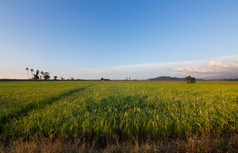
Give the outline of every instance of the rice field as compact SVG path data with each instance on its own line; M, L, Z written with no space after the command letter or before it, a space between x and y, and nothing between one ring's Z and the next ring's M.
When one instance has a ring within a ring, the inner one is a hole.
M120 143L136 139L139 142L149 140L153 142L167 139L174 140L178 139L187 140L192 137L216 136L225 135L236 135L238 131L238 82L198 82L195 84L188 84L184 82L130 81L24 81L14 82L0 82L0 138L2 143L9 143L20 139L24 141L27 141L37 137L51 138L53 140L58 139L68 141L79 139L89 143L94 142L96 146L100 148L112 143Z

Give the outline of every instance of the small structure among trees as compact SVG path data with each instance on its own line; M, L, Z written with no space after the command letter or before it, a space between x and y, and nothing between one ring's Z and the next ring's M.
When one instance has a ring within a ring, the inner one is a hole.
M195 83L196 82L196 78L195 77L187 76L189 77L185 77L185 81L188 83Z

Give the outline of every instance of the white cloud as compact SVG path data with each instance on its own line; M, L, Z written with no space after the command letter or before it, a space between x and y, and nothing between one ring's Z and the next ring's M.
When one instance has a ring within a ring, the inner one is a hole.
M237 75L236 74L238 71L238 58L235 59L222 61L215 61L213 60L206 63L199 63L201 64L185 67L178 67L174 68L174 71L181 72L196 74L200 74L209 75L209 74L225 76L227 75L227 77L231 76L231 74Z

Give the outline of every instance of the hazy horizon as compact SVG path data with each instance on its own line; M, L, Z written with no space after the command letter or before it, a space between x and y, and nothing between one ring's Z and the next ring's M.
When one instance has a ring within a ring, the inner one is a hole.
M107 0L97 1L48 1L44 0L40 1L32 1L28 0L22 1L0 1L0 78L23 79L27 79L26 68L49 72L52 79L55 74L59 77L81 79L99 79L102 77L112 79L126 79L127 76L133 79L146 79L161 76L165 76L184 77L190 75L200 78L212 78L216 79L227 78L238 78L238 7L238 2L234 0L228 1L215 0L209 1L190 1L186 0L180 1L171 0L167 1L111 1Z

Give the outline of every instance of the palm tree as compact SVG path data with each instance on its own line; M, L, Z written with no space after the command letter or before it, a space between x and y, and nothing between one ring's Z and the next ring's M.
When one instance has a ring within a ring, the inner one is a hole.
M28 75L29 68L24 69L27 71L27 79L29 79L29 73Z
M44 73L43 71L39 72L41 73L43 79Z
M34 69L31 69L32 77L33 79L33 75Z

